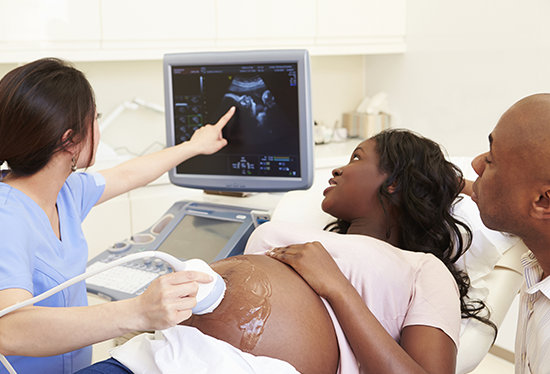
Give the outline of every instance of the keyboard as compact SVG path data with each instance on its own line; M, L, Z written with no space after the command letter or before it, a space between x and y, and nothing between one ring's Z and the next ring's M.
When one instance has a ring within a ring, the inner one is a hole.
M158 272L153 272L120 265L107 270L91 277L86 280L87 285L93 285L130 294L140 294L146 287L150 283L160 275ZM96 262L86 268L87 271L91 271L105 266L107 264L100 262Z

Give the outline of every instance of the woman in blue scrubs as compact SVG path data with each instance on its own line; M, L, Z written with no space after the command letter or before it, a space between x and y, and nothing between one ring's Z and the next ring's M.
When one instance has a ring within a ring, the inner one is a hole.
M43 59L16 68L0 79L0 165L7 161L9 172L0 180L0 310L40 294L84 272L89 251L80 225L92 207L135 188L145 185L180 163L196 155L214 153L226 145L221 130L234 113L233 108L215 125L207 125L197 131L189 141L96 173L74 173L78 170L93 165L99 140L98 117L92 88L82 73L64 61L53 59ZM190 317L198 287L197 282L206 283L212 279L204 273L184 271L165 275L155 280L140 297L88 307L84 281L76 284L32 306L25 307L0 318L0 353L5 355L18 373L72 373L91 364L91 345L133 331L166 329ZM7 370L0 366L0 374Z

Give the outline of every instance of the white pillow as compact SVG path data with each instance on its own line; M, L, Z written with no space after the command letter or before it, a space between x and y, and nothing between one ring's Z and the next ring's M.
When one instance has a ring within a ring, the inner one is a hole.
M470 226L473 236L472 244L466 253L457 261L457 265L461 268L466 270L470 279L471 285L469 296L483 300L487 297L488 291L482 278L492 271L497 263L502 257L503 254L520 240L518 237L488 229L482 222L477 204L474 203L469 196L461 195L464 199L457 203L453 212L454 216L465 222Z

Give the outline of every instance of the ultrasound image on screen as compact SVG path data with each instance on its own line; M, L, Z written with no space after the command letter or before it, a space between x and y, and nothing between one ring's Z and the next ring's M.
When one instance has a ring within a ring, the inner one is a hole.
M258 175L269 176L300 177L299 148L299 125L297 77L297 63L267 65L194 66L190 67L178 66L172 68L174 113L176 144L188 140L197 129L206 124L215 124L233 105L238 109L223 131L223 135L228 141L228 145L214 155L194 157L177 167L177 173L237 175L250 176Z
M223 134L230 144L251 145L256 145L274 142L288 135L292 130L292 125L271 91L259 75L237 75L232 81L218 108L215 112L214 118L220 117L229 108L233 106L237 108L236 115L237 119L224 128Z

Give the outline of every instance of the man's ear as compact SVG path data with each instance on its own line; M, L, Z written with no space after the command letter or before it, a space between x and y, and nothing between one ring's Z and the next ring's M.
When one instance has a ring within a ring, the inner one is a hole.
M533 203L531 216L534 218L543 219L550 219L550 185L543 185L541 193L538 198Z

